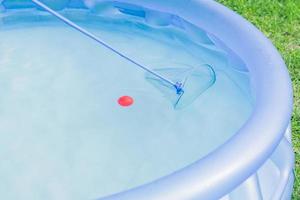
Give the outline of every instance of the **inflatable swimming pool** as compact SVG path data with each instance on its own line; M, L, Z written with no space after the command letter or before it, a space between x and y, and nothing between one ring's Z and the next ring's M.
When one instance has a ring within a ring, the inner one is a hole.
M220 199L224 200L255 199L290 199L294 180L294 156L291 143L290 121L292 108L292 92L290 79L283 60L269 40L251 24L225 7L214 1L186 0L161 1L157 0L59 0L41 0L52 10L105 42L122 53L116 54L57 18L40 6L29 0L0 0L0 85L3 93L0 99L1 158L0 173L0 193L3 199L84 199L131 200L135 199L168 200ZM171 83L182 83L183 92L174 89ZM146 67L149 71L133 66L137 64Z

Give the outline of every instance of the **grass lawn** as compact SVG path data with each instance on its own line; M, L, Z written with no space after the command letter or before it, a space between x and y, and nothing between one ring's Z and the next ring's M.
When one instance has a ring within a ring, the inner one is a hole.
M218 0L223 4L239 13L259 28L267 37L271 39L273 43L281 53L285 60L292 78L294 90L294 111L292 119L293 138L294 148L296 156L296 166L295 170L296 178L293 197L294 200L300 200L300 0Z

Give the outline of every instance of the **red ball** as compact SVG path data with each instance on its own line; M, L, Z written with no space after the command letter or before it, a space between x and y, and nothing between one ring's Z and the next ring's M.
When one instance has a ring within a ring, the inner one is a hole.
M132 97L128 96L123 96L119 98L118 101L119 105L123 106L124 107L131 106L132 105L134 101Z

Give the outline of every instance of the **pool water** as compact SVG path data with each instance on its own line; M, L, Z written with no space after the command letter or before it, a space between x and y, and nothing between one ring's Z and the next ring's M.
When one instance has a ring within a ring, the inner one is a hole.
M216 73L216 82L208 88L189 105L180 109L175 109L169 98L161 91L145 78L146 73L66 25L43 13L38 18L32 11L21 14L6 14L0 26L0 86L1 90L0 103L0 193L2 199L93 199L119 192L147 183L174 172L200 159L228 140L245 123L252 110L247 71L240 66L232 64L224 51L214 43L214 39L200 29L194 35L190 35L178 27L150 25L137 17L119 13L115 17L82 14L72 11L64 11L72 19L129 56L153 69L211 65ZM118 99L126 94L135 100L131 106L123 107L118 104Z

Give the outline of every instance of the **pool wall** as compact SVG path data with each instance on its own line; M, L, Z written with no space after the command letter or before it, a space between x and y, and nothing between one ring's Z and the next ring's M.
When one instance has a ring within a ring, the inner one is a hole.
M252 93L255 99L254 109L250 118L232 138L223 145L205 157L187 167L167 176L148 184L104 198L102 199L113 200L119 199L126 200L142 199L149 200L197 200L201 199L244 200L262 199L283 200L291 198L294 179L293 169L294 165L294 155L291 142L291 134L290 121L292 110L292 90L290 78L286 67L280 55L269 40L251 24L240 16L215 1L199 0L118 0L113 2L131 14L143 12L145 19L157 25L167 25L172 22L180 26L177 16L212 33L223 42L244 61L250 74ZM92 9L95 4L105 2L101 0L63 0L59 1L49 0L44 0L48 5L57 10L68 8ZM6 10L19 8L36 9L30 1L0 0L0 11L5 14Z

